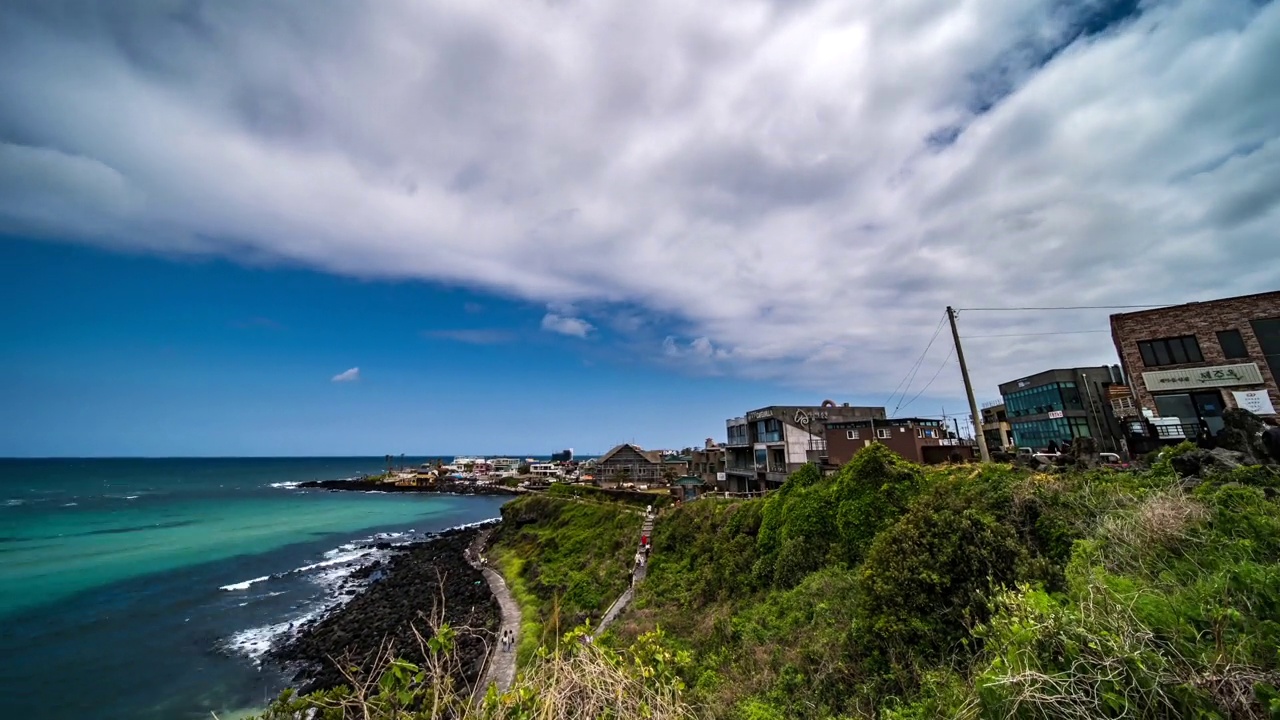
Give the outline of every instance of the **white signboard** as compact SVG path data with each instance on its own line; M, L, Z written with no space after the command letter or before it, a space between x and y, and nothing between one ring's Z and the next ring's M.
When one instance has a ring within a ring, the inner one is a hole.
M1064 411L1050 411L1048 414L1048 418L1053 419L1059 419L1064 417Z
M1262 384L1263 379L1256 363L1241 364L1147 372L1142 374L1145 386L1149 391L1156 392L1171 390L1192 390L1200 388Z
M1232 392L1237 407L1247 410L1256 415L1275 415L1276 413L1268 392L1264 390L1257 391L1236 391Z

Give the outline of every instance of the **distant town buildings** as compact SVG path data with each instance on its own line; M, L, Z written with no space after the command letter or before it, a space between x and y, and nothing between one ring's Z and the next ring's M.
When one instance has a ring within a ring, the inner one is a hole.
M988 403L980 410L980 431L992 450L1016 448L1041 451L1085 438L1096 439L1099 451L1133 455L1164 445L1214 435L1224 428L1223 411L1238 406L1259 415L1275 415L1280 399L1280 295L1279 291L1112 315L1110 332L1121 364L1044 370L999 385L1001 401ZM703 446L674 450L646 450L632 443L619 444L597 459L576 463L571 448L553 454L550 462L504 458L456 457L452 464L430 463L397 479L407 483L433 482L443 476L491 483L526 473L533 476L519 486L533 488L551 482L594 482L603 487L654 491L660 485L680 500L691 500L713 491L732 494L757 493L780 487L791 473L811 462L828 471L847 462L861 449L879 442L908 460L923 464L976 459L974 441L952 432L946 418L887 418L885 408L824 402L813 406L767 406L727 420L724 443L708 437Z
M881 443L905 459L922 464L935 464L952 461L970 461L976 456L973 442L952 437L945 421L925 418L897 418L893 419L869 419L825 423L826 465L839 466L849 462L857 451L873 443Z
M1129 385L1130 403L1120 411L1137 426L1154 417L1166 419L1177 418L1179 423L1152 423L1162 435L1193 437L1198 428L1204 427L1212 436L1223 428L1222 413L1227 408L1241 407L1259 415L1273 415L1280 398L1277 378L1280 374L1280 291L1111 315L1111 334Z
M885 407L854 407L826 401L817 406L771 406L750 411L743 416L726 420L725 464L726 488L729 492L755 492L780 487L788 475L807 462L819 462L827 453L825 423L885 417Z
M1101 450L1109 452L1121 451L1122 429L1112 413L1109 392L1110 386L1125 384L1118 367L1097 366L1093 367L1048 370L999 385L1005 413L1013 434L1013 445L1038 451L1084 437L1095 438Z

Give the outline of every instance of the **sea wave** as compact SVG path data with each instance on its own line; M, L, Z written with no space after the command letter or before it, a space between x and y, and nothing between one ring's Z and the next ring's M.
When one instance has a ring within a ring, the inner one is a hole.
M220 587L219 589L225 591L233 591L246 590L253 584L269 580L272 576L262 576L253 579Z
M247 629L233 634L221 644L226 650L243 655L257 662L273 648L289 640L305 625L322 617L351 600L354 594L349 591L367 586L372 579L353 580L351 576L359 570L389 558L398 552L398 548L451 530L468 529L495 523L501 518L491 518L421 535L412 530L401 532L383 532L345 543L323 553L323 560L295 568L279 575L306 575L307 580L323 588L322 594L299 615L284 621ZM270 576L222 587L223 590L243 589ZM374 543L389 543L391 547L376 548Z
M299 480L294 482L284 482L270 483L268 486L274 488L289 489L298 487L301 483Z
M25 504L25 501L21 499L9 499L5 501L5 507L14 507L19 506Z
M227 649L258 661L280 641L293 636L300 627L311 621L316 619L331 608L333 604L323 604L300 616L283 622L249 629L238 632L229 637L224 644Z

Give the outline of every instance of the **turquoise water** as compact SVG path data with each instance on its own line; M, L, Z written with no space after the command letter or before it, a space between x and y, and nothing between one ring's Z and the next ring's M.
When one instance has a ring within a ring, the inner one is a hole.
M501 498L300 491L289 485L306 480L347 477L378 470L381 458L302 459L0 460L0 654L9 666L0 676L0 717L193 718L260 705L286 681L275 669L259 666L255 658L289 624L335 602L335 588L351 570L375 556L351 543L382 533L401 538L498 516ZM93 668L70 681L79 691L67 696L69 669Z

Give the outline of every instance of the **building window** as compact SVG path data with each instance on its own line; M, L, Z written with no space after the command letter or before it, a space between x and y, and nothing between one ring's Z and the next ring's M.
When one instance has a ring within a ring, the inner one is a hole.
M1273 377L1280 377L1280 318L1269 318L1250 321L1256 339L1264 356L1266 362L1272 373Z
M857 430L848 430L846 433L846 438L849 440L854 440L859 439L859 434Z
M1235 329L1221 331L1216 333L1218 341L1223 352L1225 358L1230 359L1248 358L1248 352L1241 334L1239 330Z
M881 428L876 430L877 438L882 439L889 439L891 436L891 430L887 428Z
M1179 337L1144 341L1137 343L1145 366L1150 367L1178 364L1202 362L1203 358L1195 336L1183 336Z

